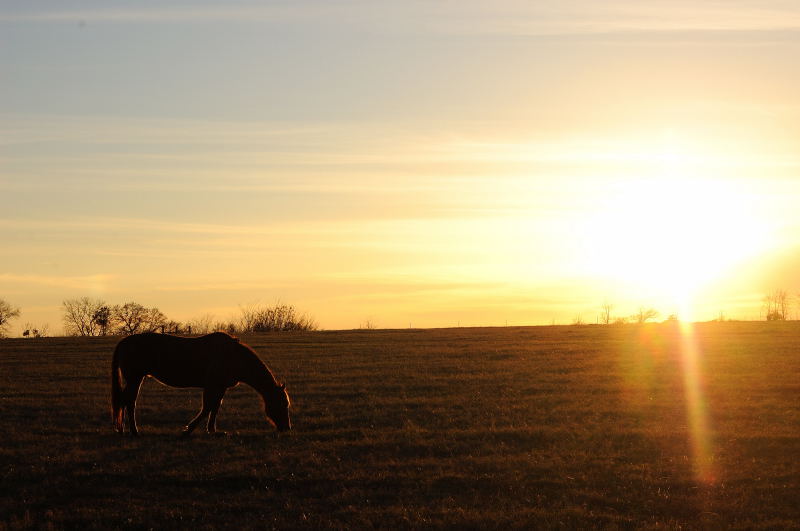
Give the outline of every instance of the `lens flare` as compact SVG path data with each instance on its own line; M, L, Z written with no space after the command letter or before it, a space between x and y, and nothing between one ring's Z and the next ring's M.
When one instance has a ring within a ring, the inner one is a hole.
M707 405L703 390L703 378L701 362L701 353L691 323L680 323L680 357L682 368L688 432L693 470L696 480L703 483L712 483L716 480L713 464L712 444L708 420Z

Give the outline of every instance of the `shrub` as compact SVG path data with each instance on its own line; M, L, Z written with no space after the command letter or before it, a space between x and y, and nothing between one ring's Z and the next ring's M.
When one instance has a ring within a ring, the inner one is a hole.
M294 306L280 303L271 306L252 306L241 309L242 315L239 327L239 332L295 331L303 331L316 330L318 327L315 321L307 315L298 313Z

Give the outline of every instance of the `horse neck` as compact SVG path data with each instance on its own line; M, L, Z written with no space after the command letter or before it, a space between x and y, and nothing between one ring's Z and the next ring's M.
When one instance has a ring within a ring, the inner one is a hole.
M254 360L245 367L245 373L240 380L252 387L264 397L270 391L278 387L278 384L274 377L267 367L254 355Z

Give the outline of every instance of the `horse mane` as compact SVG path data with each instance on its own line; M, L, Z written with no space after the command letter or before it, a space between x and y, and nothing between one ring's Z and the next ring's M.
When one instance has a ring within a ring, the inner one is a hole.
M249 364L250 374L256 378L248 384L258 386L258 376L263 374L264 382L271 387L278 387L281 385L276 379L269 367L264 363L252 347L243 342L237 337L225 331L219 330L201 337L224 343L226 347L242 356L245 363Z
M209 335L220 337L231 342L231 346L251 364L254 375L258 374L258 371L262 371L267 381L271 386L276 387L280 385L272 372L269 368L258 355L254 349L245 343L241 342L240 339L225 332L220 331Z

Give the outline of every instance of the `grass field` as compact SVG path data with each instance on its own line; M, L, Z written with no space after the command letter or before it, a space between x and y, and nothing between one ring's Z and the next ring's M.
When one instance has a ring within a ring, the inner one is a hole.
M698 356L696 378L687 376L686 335L670 324L645 325L284 333L243 337L287 384L292 397L294 431L278 438L264 420L259 395L243 385L228 392L217 423L227 436L209 436L199 429L189 440L179 440L178 432L200 407L200 391L169 389L150 379L143 384L139 414L142 437L135 439L112 432L108 407L110 353L116 340L63 338L0 341L0 528L439 528L799 528L800 519L800 323L730 322L695 325L692 343Z

